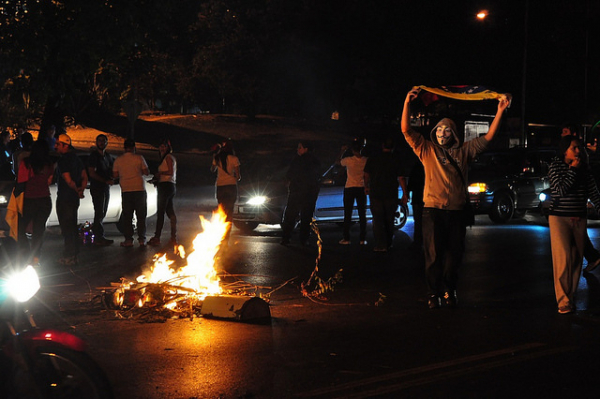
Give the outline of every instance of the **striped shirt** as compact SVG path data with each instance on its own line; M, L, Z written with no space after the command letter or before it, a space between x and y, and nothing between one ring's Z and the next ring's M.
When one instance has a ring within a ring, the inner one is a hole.
M596 210L600 210L600 194L598 190L594 179L588 168L584 166L576 169L570 169L568 164L561 159L556 158L551 164L549 168L549 177L552 195L552 201L550 207L550 215L569 217L587 217L587 203L589 198L594 205Z

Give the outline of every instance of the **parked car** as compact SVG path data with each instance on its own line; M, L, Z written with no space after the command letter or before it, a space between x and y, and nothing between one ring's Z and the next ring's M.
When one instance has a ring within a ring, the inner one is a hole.
M516 148L508 150L484 152L470 165L468 190L471 203L477 214L488 214L492 221L498 223L506 223L514 217L521 217L528 211L539 210L539 196L542 191L549 188L549 182L547 177L548 167L551 161L557 154L556 149L546 148Z
M236 227L244 231L251 231L261 224L281 224L287 200L287 188L282 178L265 182L261 182L240 187L238 200L234 208L233 222ZM323 177L315 209L314 217L317 222L330 223L343 223L344 218L343 195L345 180L345 168L336 166L330 169ZM398 204L395 219L395 228L400 229L405 225L409 214L409 206ZM369 200L367 197L367 208L366 215L368 220L372 219ZM352 219L355 223L359 220L357 209L354 207ZM398 199L402 197L402 188L399 189Z
M9 233L9 227L5 220L6 210L14 185L14 180L4 180L0 182L0 237L6 237ZM110 187L110 199L108 208L104 223L118 223L122 214L121 191L119 184L116 184ZM84 193L84 197L80 202L80 206L78 210L78 223L81 224L88 222L92 223L94 218L94 210L90 193L88 189ZM147 183L146 185L148 210L147 217L153 216L157 211L157 193L156 188L153 184ZM52 210L47 222L47 227L57 226L59 225L55 207L56 203L57 187L55 182L50 187L52 203ZM86 166L88 154L78 154Z

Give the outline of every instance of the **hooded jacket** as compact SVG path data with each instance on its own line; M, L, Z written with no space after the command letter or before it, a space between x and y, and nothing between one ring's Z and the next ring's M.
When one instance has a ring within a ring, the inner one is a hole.
M461 170L464 180L468 185L468 163L487 148L489 142L482 136L464 143L464 133L459 135L454 122L448 118L444 118L437 123L430 133L431 140L426 140L422 135L411 128L404 135L408 143L422 163L425 171L424 202L424 207L448 210L462 210L466 202L466 189L458 172L447 157L452 157ZM437 127L442 125L450 127L454 139L448 147L439 145L435 134Z

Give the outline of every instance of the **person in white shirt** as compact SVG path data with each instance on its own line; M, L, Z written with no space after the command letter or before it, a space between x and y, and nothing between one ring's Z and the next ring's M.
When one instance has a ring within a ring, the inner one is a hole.
M346 168L347 178L344 190L343 200L344 206L344 217L343 238L339 243L343 245L350 245L350 231L354 202L356 201L357 212L358 211L360 231L359 235L360 245L366 245L366 196L364 187L364 168L368 158L362 155L362 146L357 140L351 145L352 156L343 157L349 147L343 145L339 160L339 164Z
M216 184L216 196L218 204L221 206L226 215L226 221L231 223L235 203L238 195L237 184L241 179L240 166L240 162L234 151L232 141L228 139L214 155L211 167L211 172L217 172ZM223 242L227 243L231 228L230 227Z
M135 211L137 222L138 241L141 248L146 245L147 194L145 188L144 176L149 175L149 169L144 157L135 153L136 149L135 141L132 139L127 139L124 143L125 152L114 161L113 168L113 178L118 179L121 188L122 204L122 217L121 221L125 240L120 245L123 247L132 247L134 230L132 225L133 219L133 214Z

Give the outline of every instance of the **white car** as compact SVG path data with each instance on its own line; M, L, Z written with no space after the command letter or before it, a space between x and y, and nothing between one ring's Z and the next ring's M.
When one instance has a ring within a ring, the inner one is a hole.
M0 237L5 237L9 235L8 226L5 220L7 204L14 186L14 181L0 181ZM104 223L118 223L122 213L121 189L119 185L116 184L110 187L110 201ZM81 199L78 211L78 224L83 224L87 222L92 223L94 218L94 210L91 195L88 188L84 193L84 198ZM147 195L147 217L153 216L157 211L157 191L155 186L148 182L145 184ZM52 204L52 210L47 222L48 227L59 226L56 210L56 206L57 184L51 184L50 189ZM88 154L79 154L85 166ZM149 180L151 176L146 178Z
M110 200L106 215L104 219L104 223L115 223L119 221L122 213L121 190L119 184L111 185L110 192ZM94 218L94 210L90 191L86 190L83 197L80 201L80 205L78 211L78 224L83 224L86 222L92 223ZM157 211L157 191L155 186L150 183L146 183L147 201L147 217L153 216ZM56 210L56 205L57 185L53 183L50 187L53 208L46 225L49 226L59 226Z

